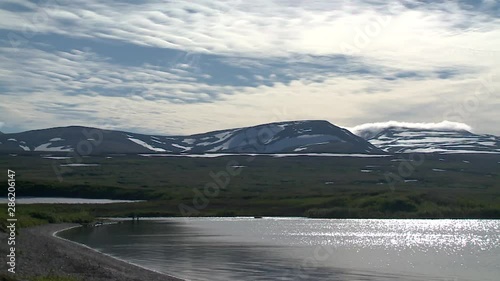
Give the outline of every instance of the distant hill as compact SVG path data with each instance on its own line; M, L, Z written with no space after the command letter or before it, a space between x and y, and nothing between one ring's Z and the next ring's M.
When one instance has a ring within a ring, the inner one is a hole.
M326 121L316 120L308 121L295 121L264 124L256 126L223 130L186 136L166 136L137 134L128 132L108 130L77 126L61 127L7 134L0 135L0 152L66 152L77 151L81 154L130 153L269 153L309 153L313 152L336 153L384 153L362 138L355 135L345 129L336 126Z
M377 132L361 132L360 134L372 144L387 152L394 153L500 153L500 137L489 135L475 134L465 130L442 130L421 129L398 127L390 127Z

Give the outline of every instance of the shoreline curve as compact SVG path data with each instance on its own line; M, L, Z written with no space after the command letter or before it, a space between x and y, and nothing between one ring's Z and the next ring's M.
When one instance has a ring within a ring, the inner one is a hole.
M106 280L117 281L187 281L182 279L153 270L144 267L101 252L97 250L82 244L57 236L60 232L82 226L78 224L67 224L49 224L22 229L16 239L16 249L17 253L16 270L16 276L21 278L37 276L60 275L58 276L72 277L87 281L102 281ZM0 243L0 249L2 252L7 251L7 243ZM0 239L5 239L7 234L5 233L0 233ZM1 267L7 268L5 263Z

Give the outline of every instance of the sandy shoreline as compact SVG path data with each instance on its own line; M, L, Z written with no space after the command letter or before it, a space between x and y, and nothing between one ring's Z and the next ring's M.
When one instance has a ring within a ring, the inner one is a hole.
M111 257L100 253L94 250L78 244L53 236L54 233L68 228L78 226L77 224L50 224L29 228L21 229L20 233L16 238L16 250L17 254L16 273L16 277L23 278L37 276L55 275L62 276L69 276L77 278L87 281L102 281L106 280L127 281L156 281L162 280L167 281L182 280L177 278L172 277L142 268ZM6 240L7 235L4 233L0 233L1 240L0 247L2 253L7 253L8 247ZM7 273L7 265L2 262L2 271Z

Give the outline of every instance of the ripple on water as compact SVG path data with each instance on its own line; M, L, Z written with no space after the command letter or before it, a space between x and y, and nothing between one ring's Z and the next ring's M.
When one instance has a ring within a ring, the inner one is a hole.
M95 230L78 230L80 235L73 235L90 246L148 267L194 280L389 280L455 280L498 280L500 269L497 264L500 253L500 221L494 220L331 220L292 218L265 218L261 219L245 218L191 218L187 219L166 219L156 222L129 223L108 226ZM301 274L307 277L297 279ZM83 235L81 231L90 231Z

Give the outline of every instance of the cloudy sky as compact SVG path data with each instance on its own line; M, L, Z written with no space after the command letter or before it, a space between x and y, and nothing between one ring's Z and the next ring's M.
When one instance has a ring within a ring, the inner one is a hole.
M253 0L141 1L51 0L45 1L1 0L0 8L0 131L9 132L65 125L82 125L163 134L185 134L285 120L324 119L340 126L351 127L365 123L390 121L415 122L438 122L445 120L467 123L477 132L499 134L500 104L500 3L495 0L426 1L336 0Z

